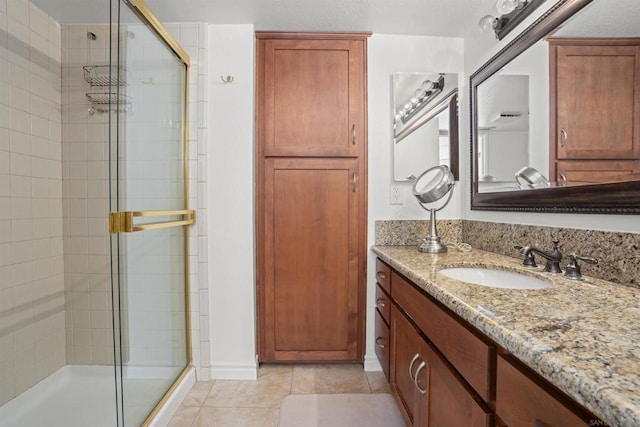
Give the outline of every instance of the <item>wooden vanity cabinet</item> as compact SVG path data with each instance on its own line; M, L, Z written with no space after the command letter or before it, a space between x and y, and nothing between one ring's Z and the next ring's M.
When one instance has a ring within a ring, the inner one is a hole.
M383 319L379 311L376 310L375 317L375 352L387 380L390 381L390 375L389 371L390 363L390 347L391 343L390 338L390 327Z
M379 259L376 259L376 282L387 294L391 294L391 270L389 266Z
M572 402L567 401L562 402L557 392L553 393L546 390L541 382L534 379L520 363L509 357L499 356L497 360L497 374L496 413L507 426L564 427L582 427L592 425L600 425L595 417L587 413ZM582 417L576 414L582 412Z
M390 349L389 360L389 378L392 391L408 426L497 426L566 427L592 425L596 422L601 423L594 415L552 386L467 322L459 317L394 270L390 269L391 308L389 334ZM376 308L376 336L385 323L380 311ZM376 352L382 365L387 361ZM387 266L378 259L378 265ZM386 294L378 284L379 292Z
M376 287L376 306L375 315L376 319L375 324L375 348L377 356L387 380L389 380L389 368L390 334L391 300L384 290L378 285Z
M400 275L392 272L392 297L397 304L416 324L427 337L446 357L455 368L485 401L491 401L493 396L492 370L495 351L495 345L487 340L483 339L472 332L446 312L433 301Z
M550 175L552 181L597 183L615 180L621 175L640 173L640 125L637 119L640 113L640 38L594 39L550 38L549 42L550 58L551 145L550 150Z
M464 382L457 378L457 374L439 354L437 350L425 339L398 308L394 307L392 311L391 334L393 338L391 356L391 387L407 424L413 426L448 426L489 427L493 425L493 414L483 403L476 400L472 391L468 390Z
M391 302L391 298L388 293L390 290L390 268L377 258L376 265L376 284L375 337L375 352L388 381L390 378L389 371L390 349L390 339Z

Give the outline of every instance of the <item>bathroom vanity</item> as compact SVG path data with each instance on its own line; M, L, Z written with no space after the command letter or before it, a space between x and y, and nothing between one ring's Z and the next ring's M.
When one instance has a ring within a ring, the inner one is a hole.
M637 391L640 386L640 347L640 311L637 307L640 290L588 277L583 281L568 280L560 274L544 273L541 268L524 267L521 260L475 249L463 253L455 249L445 254L431 255L418 252L414 246L374 246L373 250L378 256L376 263L376 352L408 425L525 426L574 426L597 425L640 426L640 398ZM509 289L469 284L446 276L440 270L451 267L483 267L537 277L551 285L544 289Z

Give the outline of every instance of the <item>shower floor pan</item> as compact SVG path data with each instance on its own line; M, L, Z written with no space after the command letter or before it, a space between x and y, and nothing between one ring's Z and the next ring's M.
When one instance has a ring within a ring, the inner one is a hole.
M114 377L114 368L110 366L66 365L4 405L0 409L0 424L4 427L31 427L54 426L77 427L116 427L116 407ZM147 386L161 380L153 379L138 378L125 380L125 400L131 403L126 406L125 425L138 425L140 421L145 419L150 409L148 406L136 406L136 401L143 402L147 400L135 395L150 390Z

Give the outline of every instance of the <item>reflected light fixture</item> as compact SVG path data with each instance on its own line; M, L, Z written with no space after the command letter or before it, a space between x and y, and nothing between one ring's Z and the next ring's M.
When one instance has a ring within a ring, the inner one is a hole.
M546 0L497 0L496 8L498 16L491 14L486 15L481 18L478 24L483 31L493 31L497 39L501 40L512 30L539 6Z
M422 82L420 86L415 90L413 95L409 101L401 108L395 112L395 117L396 121L400 121L405 124L437 96L441 93L445 85L445 80L443 75L439 75L436 81L426 80Z
M413 188L413 193L422 208L430 212L430 216L429 235L424 239L418 249L420 252L433 253L443 253L447 252L447 246L441 242L440 238L437 234L436 225L436 212L443 209L449 202L453 193L452 190L455 183L453 175L446 165L441 165L429 168L425 171L414 181ZM427 208L422 204L436 202L448 194L448 199L438 208Z

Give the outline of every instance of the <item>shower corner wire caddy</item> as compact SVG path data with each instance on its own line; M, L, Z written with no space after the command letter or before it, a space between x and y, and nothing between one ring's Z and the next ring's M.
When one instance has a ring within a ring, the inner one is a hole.
M96 112L107 112L114 107L119 111L124 111L126 112L130 110L131 98L121 93L119 88L126 86L126 67L121 66L103 65L88 65L83 67L85 81L89 84L91 88L98 87L103 89L100 91L90 91L85 94L90 103L89 114L92 115Z

